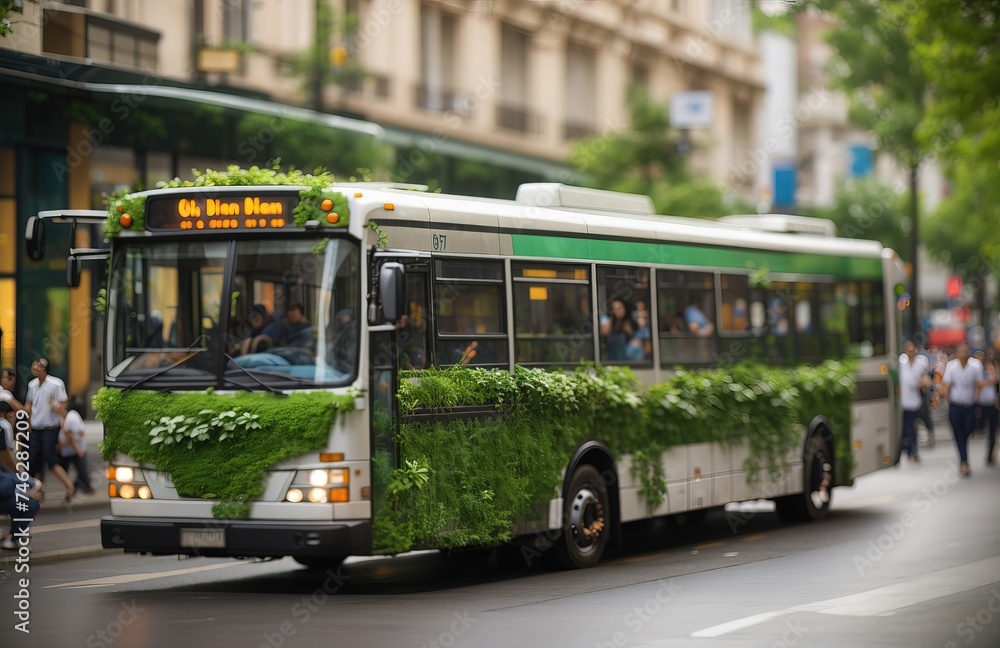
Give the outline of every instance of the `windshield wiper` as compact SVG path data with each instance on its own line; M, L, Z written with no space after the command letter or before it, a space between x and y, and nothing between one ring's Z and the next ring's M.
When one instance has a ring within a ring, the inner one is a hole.
M288 396L285 393L275 389L259 379L251 373L244 367L235 361L235 359L227 353L223 352L223 354L231 363L237 367L258 384L266 390L272 393L282 396ZM247 389L247 387L231 378L223 377L224 380L236 385L241 388Z
M185 356L167 366L162 369L140 379L124 388L123 393L131 390L149 381L166 373L187 361L199 353L206 351L206 349L199 349L192 352L193 347L207 337L203 334L197 337L191 345L189 345L185 351Z

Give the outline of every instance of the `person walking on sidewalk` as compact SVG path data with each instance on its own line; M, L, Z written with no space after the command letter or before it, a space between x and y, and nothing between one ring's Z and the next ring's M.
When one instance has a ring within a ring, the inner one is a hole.
M926 357L917 353L915 344L908 340L904 345L904 352L899 359L900 402L903 412L903 420L900 459L905 452L911 461L919 464L918 448L915 423L923 406L923 398L922 389L929 386L932 381L929 375L929 363Z
M75 489L65 470L59 465L56 448L60 427L59 415L53 411L51 405L53 401L65 402L68 398L63 380L48 374L49 363L46 358L40 357L31 364L31 371L35 378L29 383L25 406L30 418L31 430L29 440L30 473L40 479L44 478L44 472L47 467L66 488L66 501L70 502L75 494Z
M986 464L991 466L994 462L993 453L996 442L997 429L1000 422L1000 409L998 409L998 384L1000 384L1000 368L995 350L991 348L986 352L976 352L975 357L983 363L985 370L985 378L982 382L977 403L980 414L981 425L987 427L987 441Z
M85 425L83 419L77 411L69 409L66 401L52 401L52 410L57 413L61 421L61 427L57 448L59 452L59 465L68 473L70 465L75 466L77 475L74 484L76 489L87 494L93 493L87 462L85 432Z
M980 361L970 356L970 347L966 342L957 347L956 358L947 363L942 383L942 394L949 399L949 418L959 453L961 474L965 477L971 476L968 460L968 439L972 432L975 424L975 409L981 384L985 378L985 369Z
M13 452L15 447L15 437L13 427L10 420L13 409L5 402L0 402L0 472L15 474L17 470L17 463ZM4 535L0 543L0 548L8 550L16 549L13 539L13 526L10 531Z

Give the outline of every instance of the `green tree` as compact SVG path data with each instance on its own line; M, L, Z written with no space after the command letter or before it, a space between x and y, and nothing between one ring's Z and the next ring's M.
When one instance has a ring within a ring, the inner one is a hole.
M579 172L586 186L621 192L650 195L659 214L714 218L726 214L753 211L748 203L729 197L714 183L706 179L692 177L680 152L681 134L670 126L668 107L651 101L642 90L633 88L629 93L628 102L630 114L629 125L626 129L576 141L570 156L570 162Z
M806 9L817 8L830 14L836 21L825 37L835 52L829 68L834 84L848 93L851 99L850 117L852 121L868 129L876 136L879 148L893 157L909 171L910 220L912 224L908 249L900 253L912 264L911 293L919 294L916 252L919 241L919 200L918 167L929 152L917 135L917 129L925 115L931 95L931 88L922 67L916 59L907 29L907 11L903 0L810 0L799 5ZM911 330L918 328L917 308L911 311Z
M21 13L23 10L22 3L15 0L0 0L0 37L5 37L12 32L12 26L10 16L11 12Z
M299 53L293 61L293 71L304 78L313 109L319 112L324 112L323 92L326 85L331 83L341 85L357 82L366 75L356 59L352 56L346 42L357 27L357 15L352 13L345 14L338 20L335 16L329 0L314 0L315 12L315 29L313 41L309 46Z
M387 147L368 135L346 132L288 119L277 119L271 116L250 113L242 117L237 126L237 133L242 142L237 152L249 163L266 166L278 160L285 166L308 170L320 168L329 170L340 178L357 173L361 169L368 169L374 176L382 178L387 175L392 160Z
M891 188L871 179L844 182L837 190L835 202L832 207L806 209L805 215L829 219L835 223L838 229L838 236L879 241L884 246L896 251L905 250L908 244L910 232L909 218L906 213L907 199Z
M950 254L953 264L964 266L966 272L996 274L1000 263L1000 172L1000 131L996 126L1000 116L1000 0L922 0L912 4L908 17L908 35L915 45L915 55L934 87L936 100L919 128L923 142L938 152L953 189L934 218L940 226L935 233L942 237L928 240L936 244L940 255Z

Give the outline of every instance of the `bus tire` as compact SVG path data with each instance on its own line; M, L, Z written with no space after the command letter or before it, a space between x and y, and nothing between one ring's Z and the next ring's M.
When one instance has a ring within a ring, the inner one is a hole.
M294 560L300 564L312 570L335 570L346 560L347 556L293 556Z
M612 514L607 484L597 469L588 464L578 466L570 480L564 505L562 534L550 553L554 566L563 569L577 569L591 567L599 562L608 544L610 535Z
M812 434L807 442L804 453L803 472L803 492L775 499L776 513L785 520L811 521L824 519L828 515L832 499L833 469L833 455L831 447L819 434Z

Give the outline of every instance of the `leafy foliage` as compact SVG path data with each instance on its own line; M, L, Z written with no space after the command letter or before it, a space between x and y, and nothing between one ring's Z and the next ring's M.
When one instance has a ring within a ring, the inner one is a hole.
M196 415L186 416L160 417L159 421L146 421L146 426L150 428L151 444L163 443L167 445L187 441L187 448L192 449L195 442L203 442L210 441L221 442L237 433L260 429L258 414L240 410L232 410L217 412L213 410L201 410Z
M93 405L104 424L105 434L100 447L105 460L112 461L119 453L171 475L180 496L249 503L262 493L265 473L274 464L325 447L336 413L354 409L354 399L351 395L339 396L326 392L294 393L286 397L247 392L225 395L212 392L167 394L102 388L93 399ZM150 422L166 419L170 424L154 423L165 428L151 435ZM171 429L173 442L164 442ZM222 507L221 512L240 510ZM225 434L225 442L218 441ZM154 442L160 436L164 441Z
M691 176L685 164L680 131L671 127L668 108L653 101L639 88L632 88L629 93L630 120L627 127L577 141L571 153L570 162L582 175L586 184L596 188L650 196L659 214L713 218L726 214L753 212L751 205L727 195L712 180Z
M554 497L572 452L587 440L603 441L620 457L629 454L648 506L653 509L664 501L667 486L661 454L677 445L712 442L727 444L747 441L751 456L744 467L750 480L778 474L790 452L802 444L804 426L822 413L834 426L839 474L850 476L850 408L854 392L854 366L831 361L820 366L789 369L747 364L706 371L678 371L668 380L643 392L629 368L584 366L569 374L517 366L514 372L456 367L409 372L402 378L398 395L401 411L448 411L455 407L492 404L504 415L499 419L457 419L403 424L395 441L404 467L395 471L377 457L376 472L386 476L388 495L375 507L375 551L382 553L400 553L416 546L443 547L498 543L507 540L514 523ZM416 470L426 470L426 483L416 484Z
M11 22L9 16L11 12L22 13L23 9L21 5L13 0L0 0L0 37L5 37L12 32Z
M906 198L890 187L881 184L872 178L846 182L837 188L835 204L828 208L816 208L805 210L805 215L826 218L834 222L838 229L838 236L852 238L876 240L900 254L902 258L909 260L909 249L908 238L912 230L912 222L906 208Z

